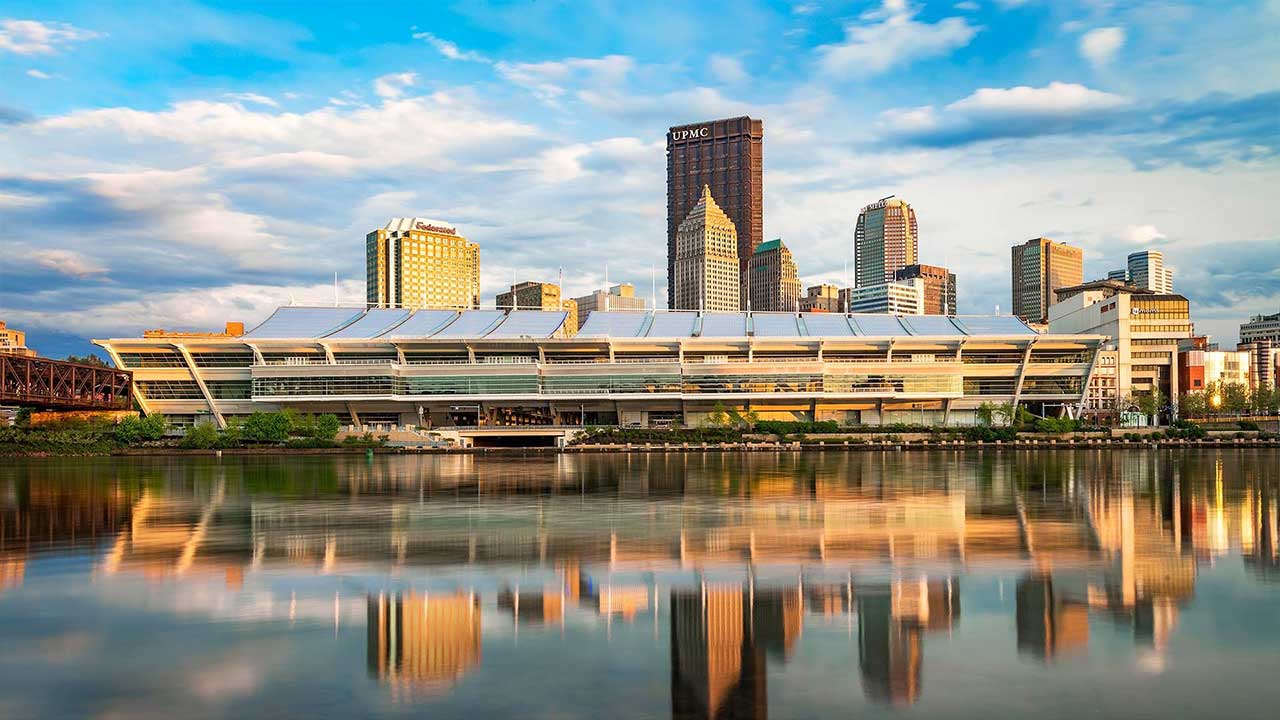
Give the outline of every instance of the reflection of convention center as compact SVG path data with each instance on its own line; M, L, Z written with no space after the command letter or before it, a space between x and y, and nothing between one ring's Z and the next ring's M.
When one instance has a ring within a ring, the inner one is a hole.
M762 419L811 419L868 424L900 422L971 424L981 403L1016 401L1054 415L1079 404L1101 337L1039 335L1012 317L850 315L834 313L593 312L575 337L564 336L564 311L425 310L282 307L259 326L242 335L196 336L153 332L142 338L98 341L121 367L133 369L138 402L180 424L211 421L221 424L252 411L285 407L336 414L350 425L390 424L426 428L465 426L654 425L701 422L719 405L756 411Z
M405 578L405 589L361 593L352 621L364 616L368 672L399 698L446 693L482 673L485 659L502 655L513 626L521 638L576 629L644 625L669 633L672 711L683 717L764 717L771 672L795 664L822 633L848 633L845 661L870 702L907 706L924 697L932 638L962 632L961 591L978 592L964 577L974 569L1016 579L1007 590L1008 631L994 639L1030 662L1060 663L1080 657L1105 626L1120 627L1144 653L1164 653L1194 592L1198 569L1238 553L1249 578L1274 581L1278 562L1276 489L1263 468L1223 487L1215 457L1083 452L1055 457L1016 452L963 482L925 473L929 460L922 455L842 454L825 462L819 474L801 453L766 461L753 455L651 455L611 464L606 457L564 456L520 463L458 456L350 464L326 494L299 501L284 478L261 474L262 463L219 463L193 473L181 466L154 465L145 483L125 481L99 487L50 481L14 480L0 492L0 593L20 585L33 556L55 543L97 547L95 571L105 580L134 574L162 583L202 582L201 593L179 595L179 602L200 602L213 587L216 607L237 606L221 594L314 575ZM520 479L520 469L544 481L536 496L465 484L496 471ZM337 622L335 599L298 596L297 616ZM452 577L456 587L412 587L413 578ZM289 593L271 608L294 615ZM326 480L311 470L303 487Z

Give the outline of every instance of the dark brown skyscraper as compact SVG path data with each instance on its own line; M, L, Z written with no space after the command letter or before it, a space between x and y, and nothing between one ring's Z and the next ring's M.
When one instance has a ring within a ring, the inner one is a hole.
M920 264L912 264L897 270L894 277L896 282L918 278L924 279L924 315L956 315L957 309L956 275L943 267Z
M704 186L709 187L713 198L734 223L737 232L740 273L744 273L755 249L763 239L762 162L763 122L745 116L671 127L667 137L668 197L668 306L677 308L674 269L676 233L679 225L698 202ZM744 289L741 294L741 307L745 307L747 300Z

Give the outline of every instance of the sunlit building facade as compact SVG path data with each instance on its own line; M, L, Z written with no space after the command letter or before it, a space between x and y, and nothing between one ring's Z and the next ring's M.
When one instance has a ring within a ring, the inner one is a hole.
M774 239L758 245L749 261L745 283L749 299L748 310L767 312L794 312L799 309L801 288L796 265L790 251L780 239Z
M1044 324L1048 322L1049 309L1057 300L1055 293L1059 289L1080 285L1083 281L1083 262L1081 249L1053 241L1042 237L1033 239L1012 248L1012 314L1028 322Z
M721 209L712 196L709 188L704 188L702 197L680 224L676 233L673 308L733 312L739 310L741 273L739 268L737 235L733 222Z
M421 218L394 218L383 227L369 233L366 237L366 276L367 306L373 308L478 308L480 296L480 251L478 245L461 236L455 227L443 222Z
M701 201L707 188L735 227L735 257L739 264L734 278L740 280L756 247L763 242L763 124L761 120L743 116L671 127L667 135L667 251L668 307L675 309L699 309L696 305L677 305L677 235L681 224ZM745 286L740 289L738 307L745 307L747 300Z
M1085 383L1102 337L1087 335L1039 335L1011 317L891 315L827 313L594 312L575 337L563 337L566 312L527 310L418 310L288 306L240 337L175 337L99 340L118 366L134 371L135 392L148 409L185 424L212 420L221 425L258 410L290 409L337 414L344 424L430 428L594 425L700 425L719 406L755 411L763 419L832 420L846 424L912 423L970 425L983 402L1021 402L1052 413L1070 412L1083 401Z
M888 197L866 206L860 211L855 229L854 248L855 264L855 287L873 286L894 281L897 271L918 262L918 225L914 209L904 200L894 197Z

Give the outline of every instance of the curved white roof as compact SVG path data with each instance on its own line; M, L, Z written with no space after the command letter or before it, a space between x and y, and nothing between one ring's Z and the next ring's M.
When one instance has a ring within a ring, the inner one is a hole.
M955 337L981 334L1007 336L1034 335L1034 331L1015 317L999 316L949 316L821 313L720 313L688 311L658 311L634 312L597 310L590 314L578 333L579 338L640 337L659 338L714 337L746 337L750 327L750 336L779 338L792 337L908 337L915 336L938 337Z

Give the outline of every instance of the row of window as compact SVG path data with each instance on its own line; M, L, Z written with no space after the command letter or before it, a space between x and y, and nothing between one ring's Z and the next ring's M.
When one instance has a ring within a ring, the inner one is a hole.
M386 376L258 378L252 382L253 395L264 397L299 396L391 396L547 394L640 394L651 393L716 394L733 393L756 394L781 393L987 395L1012 395L1017 387L1015 378L963 378L957 375L815 374L732 375L685 375L657 374L540 377L536 375L397 377ZM1030 395L1080 395L1083 379L1078 377L1029 377L1024 380L1023 393Z

